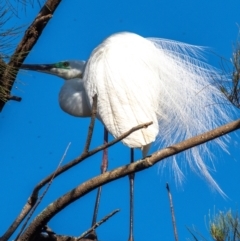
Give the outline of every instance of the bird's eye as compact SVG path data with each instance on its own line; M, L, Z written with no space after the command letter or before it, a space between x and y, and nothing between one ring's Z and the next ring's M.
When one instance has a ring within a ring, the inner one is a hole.
M63 62L62 65L63 63L63 67L69 67L69 63L67 62Z

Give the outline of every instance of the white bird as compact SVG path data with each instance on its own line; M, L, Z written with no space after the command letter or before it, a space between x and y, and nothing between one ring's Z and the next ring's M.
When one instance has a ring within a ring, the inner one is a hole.
M201 61L200 47L164 39L150 38L145 38L133 33L124 32L111 35L93 50L86 64L83 77L83 83L88 101L91 107L93 94L98 94L98 114L104 125L113 136L117 137L131 128L142 123L153 121L153 125L133 133L122 141L131 148L142 148L144 157L151 144L158 138L163 146L168 146L177 142L212 129L230 120L229 105L224 105L225 98L216 86L216 81L223 78L216 69ZM204 161L202 153L211 154L207 144L200 147L193 148L188 152L188 158L184 162L188 162L191 168L197 172L203 174L219 191L220 189L212 178ZM182 174L175 159L173 160L173 169L177 178L181 178ZM212 142L217 143L222 148L226 147L223 139L218 139Z
M152 120L153 124L147 128L136 131L124 139L123 143L131 148L142 148L143 156L147 155L150 145L158 139L161 146L168 146L177 142L212 129L230 120L231 105L222 105L225 100L222 94L215 85L216 81L222 78L216 69L204 62L201 55L201 47L191 45L170 40L155 38L145 38L133 33L124 32L111 35L97 47L92 52L86 64L82 63L81 67L74 66L76 62L68 61L55 64L46 70L34 69L39 71L46 72L63 77L66 81L60 92L59 102L62 109L72 115L79 116L90 116L93 96L97 94L98 98L97 107L98 111L97 116L110 133L116 138L133 127ZM205 177L218 191L223 192L211 176L204 160L207 156L212 156L209 146L205 144L191 149L185 152L187 158L183 159L184 164L188 163L191 169ZM174 156L173 158L172 169L177 179L181 180L183 175ZM78 70L80 74L78 80L67 80L66 76ZM226 150L224 138L211 141Z

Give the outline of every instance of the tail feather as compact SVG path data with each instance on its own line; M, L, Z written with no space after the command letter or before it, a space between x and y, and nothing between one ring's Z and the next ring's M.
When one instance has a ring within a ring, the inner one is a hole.
M159 73L161 81L159 83L161 91L159 98L159 133L158 142L163 147L165 147L210 130L228 122L231 121L232 106L228 104L226 99L216 86L216 80L223 78L218 71L213 67L205 63L203 60L202 52L203 48L198 46L194 46L183 43L162 39L150 38L149 40L154 43L158 52L159 60ZM226 145L228 137L225 136L212 141L212 144L205 144L191 149L185 152L185 156L183 164L188 164L193 171L204 176L210 183L214 187L222 194L224 194L209 172L210 168L206 164L206 159L213 163L213 154L210 148L211 145L220 147L222 149L227 150ZM172 163L171 167L177 180L181 182L184 178L175 155L172 162L168 161L165 163Z
M93 51L87 63L84 74L84 85L88 98L98 93L98 115L109 131L116 137L138 124L153 120L153 125L146 129L135 132L122 141L130 147L145 147L154 142L157 134L161 147L166 147L199 134L210 130L230 121L232 112L231 105L222 103L227 103L223 95L216 86L216 81L223 78L217 70L205 62L203 56L203 48L169 40L152 38L147 39L132 33L119 33L109 37ZM206 160L213 164L211 145L220 147L226 151L226 136L212 141L210 145L206 144L196 147L184 152L185 157L182 162L183 166L188 164L192 170L206 178L219 192L223 194L221 189L210 175ZM183 175L178 160L174 156L172 161L166 161L167 164L172 163L172 170L175 174L176 179L181 182ZM149 132L145 135L144 131ZM91 106L91 97L89 101Z

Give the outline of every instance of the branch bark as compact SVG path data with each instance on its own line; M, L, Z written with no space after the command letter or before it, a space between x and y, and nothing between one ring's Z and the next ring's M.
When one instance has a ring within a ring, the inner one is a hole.
M112 141L102 145L88 152L85 152L78 157L73 160L65 165L59 168L56 173L53 173L51 174L43 180L34 188L31 198L36 199L37 196L40 189L45 185L52 179L53 175L56 177L60 175L62 173L73 167L89 157L94 155L100 151L101 151L114 145L122 140L132 133L140 129L145 128L146 128L153 123L152 122L148 122L148 123L141 124L135 127L134 127L128 131Z
M18 101L22 98L14 96L12 97L10 93L19 69L19 68L31 50L38 40L42 33L42 32L58 6L62 0L48 0L42 8L37 16L33 22L26 31L24 36L22 40L17 47L8 64L5 65L5 69L0 74L0 86L4 91L4 96L0 100L0 112L1 112L7 100L16 100Z
M176 241L178 241L178 234L177 230L176 221L175 217L173 204L172 199L172 197L168 183L167 182L166 187L168 194L169 199L170 209L172 220L173 229L175 240Z

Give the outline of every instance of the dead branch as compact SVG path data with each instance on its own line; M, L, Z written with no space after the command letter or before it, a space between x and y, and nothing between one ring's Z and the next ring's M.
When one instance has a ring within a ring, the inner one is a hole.
M38 206L41 202L44 197L48 191L50 187L53 182L55 175L55 174L61 165L65 158L69 148L71 144L72 143L69 143L66 148L64 153L55 171L52 178L45 189L43 193L38 199L36 203L34 205L29 213L28 217L27 218L22 226L20 231L16 238L17 240L18 238L21 234L25 228L28 222L32 216L34 212Z
M132 173L138 172L148 168L166 158L179 153L186 150L209 141L227 134L240 128L240 118L239 120L232 122L205 133L181 142L177 144L156 152L150 156L142 160L139 160L133 163L117 168L113 170L100 175L85 182L56 200L47 207L36 217L23 234L17 241L27 241L32 240L35 234L40 232L43 226L47 224L53 217L67 206L96 188L105 184L126 176Z
M59 4L60 4L61 0L48 0L42 8L37 16L33 22L26 31L24 36L22 40L18 45L8 64L5 65L5 69L0 73L0 87L5 90L3 98L0 98L0 112L1 112L6 102L4 101L13 100L19 100L20 97L13 96L12 97L10 93L19 69L19 68L31 50L38 40L41 35L43 30L52 16Z
M42 200L45 195L50 187L53 181L55 174L59 168L63 161L66 156L66 155L71 143L69 143L58 165L58 166L53 174L53 176L48 185L43 193L40 198L30 205L29 203L25 204L25 205L20 214L17 218L9 228L5 234L0 238L1 241L6 240L8 240L15 231L20 224L27 215L29 214L28 218L27 219L23 225L17 237L21 234L28 222L31 217L32 217L33 213Z
M62 235L55 234L52 230L47 227L44 227L41 233L35 235L34 238L30 241L78 241L78 239L77 237ZM84 238L80 240L82 241L98 241L96 233L93 231Z
M92 227L88 230L82 234L82 235L77 238L77 241L84 240L84 236L85 237L93 231L103 223L107 221L107 220L121 210L117 209L115 210L106 216L98 222L93 225L93 227Z
M170 209L172 220L173 229L174 233L175 241L178 241L178 236L176 222L174 211L173 203L172 201L172 197L168 183L167 182L166 187L168 194L169 199Z
M101 151L114 145L122 140L132 133L140 129L145 128L146 128L153 123L152 122L148 122L148 123L141 124L133 128L121 135L117 138L110 142L102 145L96 148L91 151L87 152L85 152L78 157L73 160L67 164L59 168L59 170L55 173L55 177L56 177L62 173L73 167L91 156L92 156L100 151ZM49 182L52 178L53 174L50 174L50 175L40 182L34 189L32 194L30 198L30 202L32 198L35 199L36 199L37 196L40 189Z

